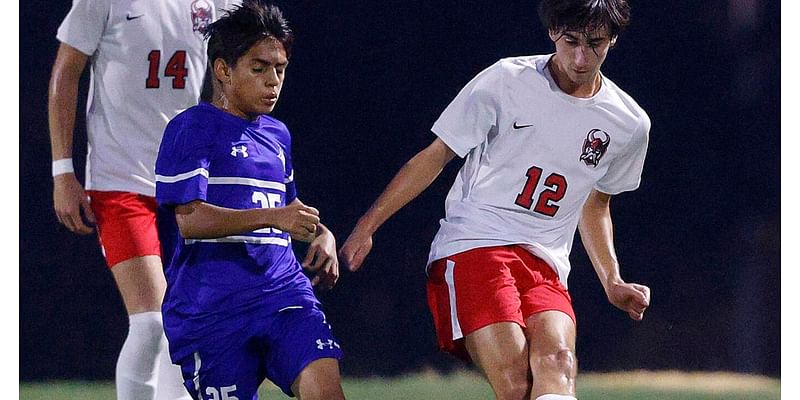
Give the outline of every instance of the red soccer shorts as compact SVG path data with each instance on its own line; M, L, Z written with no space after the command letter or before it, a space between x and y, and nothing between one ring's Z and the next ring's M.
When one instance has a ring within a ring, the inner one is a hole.
M155 198L135 193L112 191L86 191L89 196L92 210L96 218L99 241L109 269L123 261L136 257L151 255L161 255L156 223L156 203Z
M462 338L477 330L491 324L501 322L514 322L526 329L525 319L536 313L553 310L564 312L575 321L570 295L560 282L557 274L549 265L520 246L513 245L472 249L432 262L428 275L427 289L429 306L432 313L440 349L466 360L470 360Z

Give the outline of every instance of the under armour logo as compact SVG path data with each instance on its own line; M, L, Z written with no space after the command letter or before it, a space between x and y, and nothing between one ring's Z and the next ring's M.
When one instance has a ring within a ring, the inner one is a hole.
M317 348L321 350L326 348L327 347L329 349L340 348L340 345L333 340L331 339L326 340L328 341L323 341L320 339L315 340L317 344Z
M240 154L244 157L242 158L246 158L248 157L247 148L244 144L239 146L233 146L230 154L235 157L237 157L239 153Z

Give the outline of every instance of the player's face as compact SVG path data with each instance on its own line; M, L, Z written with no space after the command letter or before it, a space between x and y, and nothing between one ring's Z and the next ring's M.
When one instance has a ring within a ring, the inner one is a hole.
M600 28L583 32L572 31L550 32L550 38L555 43L556 51L555 61L560 72L566 75L573 85L585 85L596 81L602 64L615 39L610 37L607 28Z
M239 59L234 67L230 68L230 82L226 86L225 94L228 101L228 111L232 113L252 120L259 115L270 113L277 103L285 76L285 72L288 62L285 49L280 42L272 38L267 38L256 43Z

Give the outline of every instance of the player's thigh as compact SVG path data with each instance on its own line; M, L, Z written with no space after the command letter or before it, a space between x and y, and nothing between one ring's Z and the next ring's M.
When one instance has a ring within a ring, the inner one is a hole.
M193 399L214 400L229 399L235 397L242 400L254 398L263 379L260 355L240 335L230 334L226 337L219 337L213 340L205 339L194 353L177 362L180 366L185 386Z
M341 378L339 369L338 360L331 358L322 358L312 362L302 370L291 386L292 392L301 400L330 399L343 399L344 395L341 385Z
M527 328L525 333L531 346L535 348L532 351L552 349L562 349L574 350L576 338L576 327L572 318L566 313L559 311L552 310L542 312L529 316L526 320Z
M523 379L527 376L528 366L528 347L525 334L521 326L513 322L498 322L481 328L467 335L465 339L465 346L472 359L481 369L491 381L495 378L508 377L516 379Z
M164 275L160 256L151 255L132 258L117 264L111 269L112 273L129 314L160 310L166 287L166 283Z
M308 372L317 376L317 380L304 380L303 389L312 393L316 390L330 390L332 384L338 389L340 382L337 360L341 359L342 351L323 312L314 304L306 304L296 307L287 307L270 318L271 320L264 333L266 353L264 363L267 378L288 395L298 395L294 390L294 386L304 371L318 360L330 359L318 366L329 367L332 361L337 368L320 368L315 367ZM327 373L324 379L318 374Z

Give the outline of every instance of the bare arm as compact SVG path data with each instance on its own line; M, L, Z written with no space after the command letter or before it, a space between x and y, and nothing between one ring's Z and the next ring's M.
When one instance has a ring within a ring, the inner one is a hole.
M405 205L416 197L431 184L440 173L446 164L455 157L455 153L438 137L432 144L418 153L401 168L383 192L364 215L360 219L340 251L340 255L350 270L354 271L358 270L372 247L372 236L383 223Z
M622 280L613 242L613 226L610 211L610 195L593 190L583 207L582 216L579 223L579 229L582 241L610 302L620 309L628 313L632 319L640 321L643 317L643 313L650 303L650 289L646 286L633 283L627 283Z
M176 221L182 236L188 239L198 239L215 238L239 234L265 228L276 228L287 232L295 239L311 243L307 255L302 264L304 268L315 273L311 281L314 286L320 285L323 289L329 289L334 286L339 276L338 263L335 238L330 230L319 222L319 214L317 210L302 203L299 199L296 199L286 207L274 208L261 208L240 210L221 207L197 200L175 208Z
M175 208L176 221L182 236L188 239L200 239L217 238L249 232L264 228L275 228L287 232L295 239L309 242L313 240L317 231L319 222L319 213L316 209L304 205L298 201L293 202L285 207L273 208L261 208L241 210L216 206L202 201L197 200L186 204L180 205Z
M61 43L52 70L48 96L48 115L52 160L57 160L72 157L73 140L79 81L86 64L88 56L68 45ZM84 189L78 181L74 173L66 173L54 177L54 208L59 221L71 231L80 234L89 234L94 230L85 224L81 216L81 209L90 223L94 223L95 219L88 202Z

